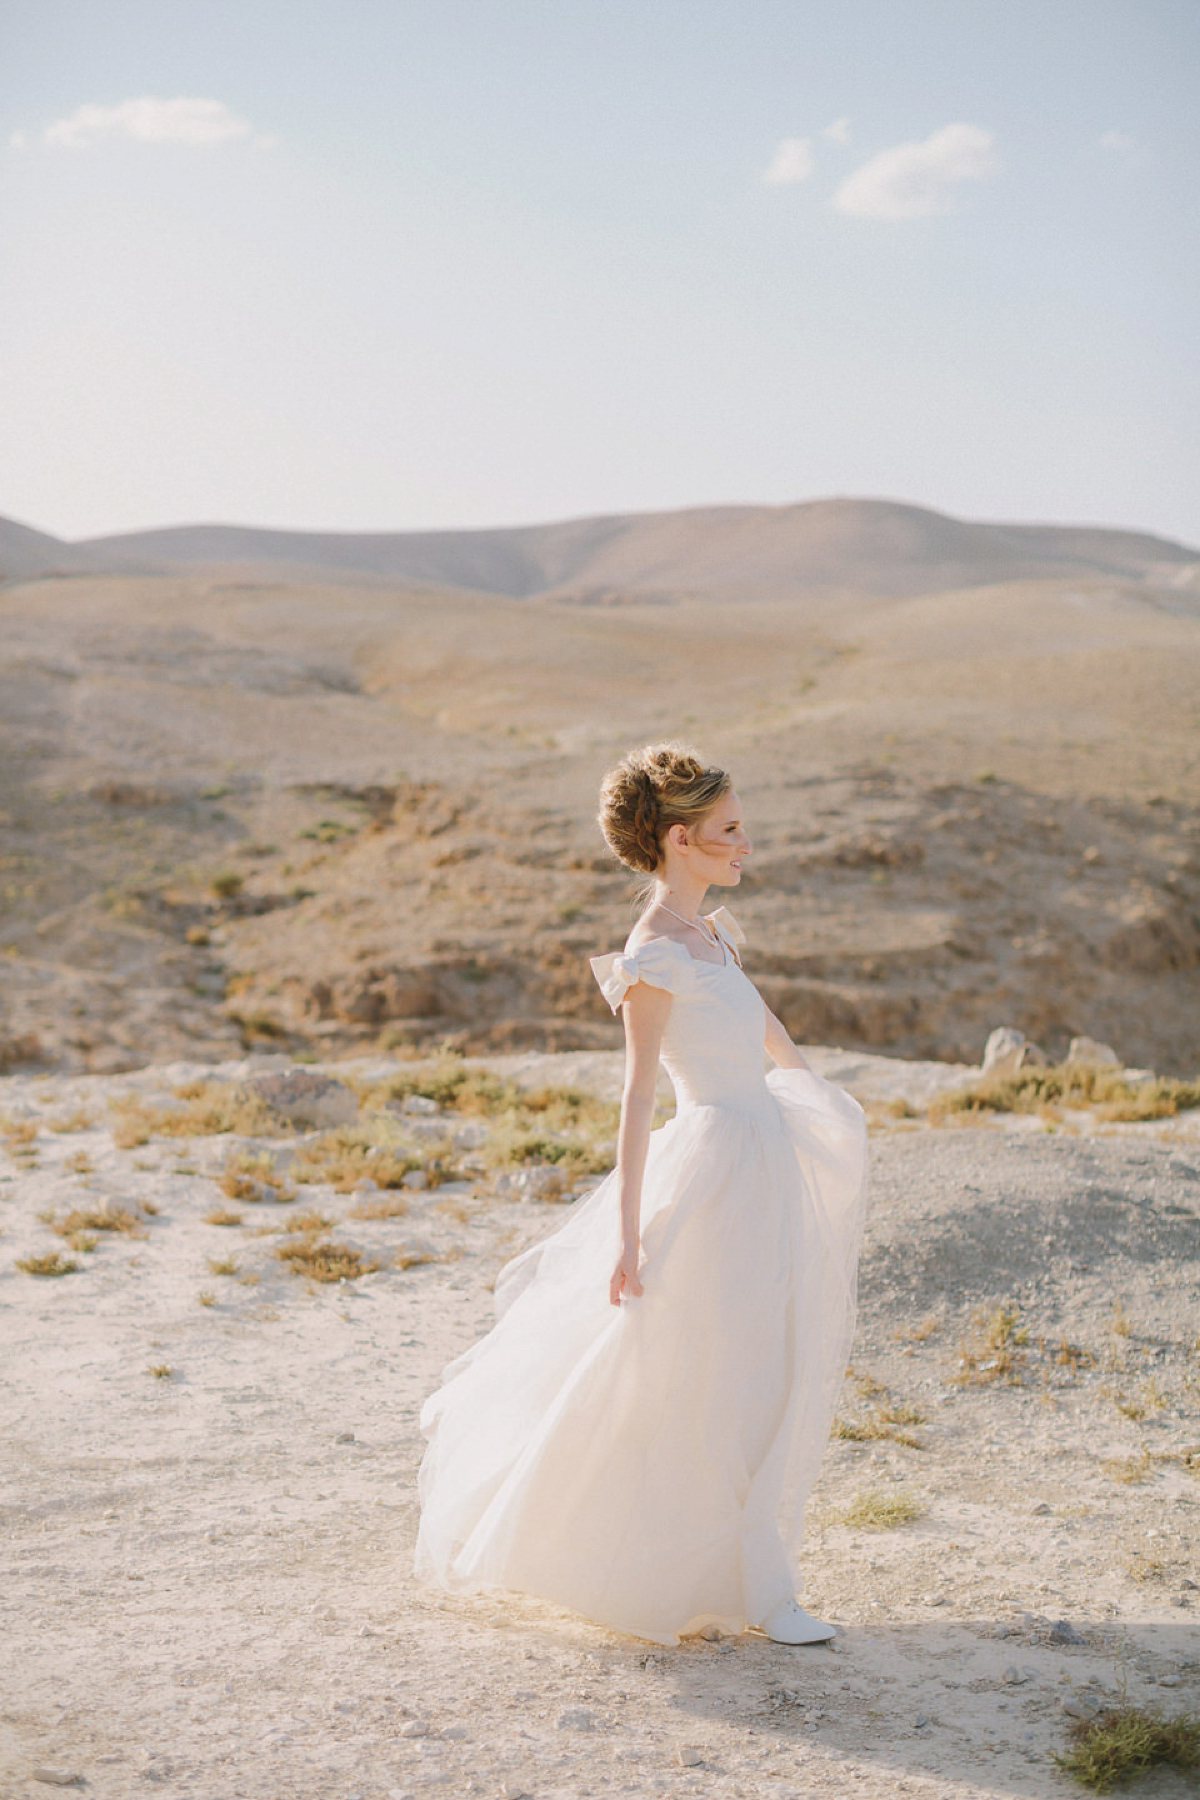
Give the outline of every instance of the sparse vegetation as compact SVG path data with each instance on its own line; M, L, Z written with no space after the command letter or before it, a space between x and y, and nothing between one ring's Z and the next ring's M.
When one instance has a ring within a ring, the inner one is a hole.
M1171 1766L1186 1774L1200 1769L1200 1719L1188 1714L1169 1720L1154 1712L1127 1704L1101 1712L1095 1719L1078 1721L1072 1728L1073 1744L1067 1754L1054 1757L1056 1762L1071 1778L1103 1795L1153 1767Z
M211 1290L204 1289L199 1292L197 1297L199 1305L203 1307L211 1307L216 1305L216 1294Z
M1147 1481L1152 1477L1154 1468L1154 1458L1144 1449L1138 1456L1108 1459L1101 1461L1101 1468L1110 1479L1124 1485L1140 1484Z
M48 1121L50 1130L59 1134L67 1134L90 1129L96 1122L95 1115L81 1108Z
M90 1157L86 1151L79 1151L66 1160L64 1167L69 1171L81 1176L89 1175L95 1171Z
M163 1363L149 1366L148 1373L153 1377L160 1380L170 1379L174 1372L170 1365Z
M207 1263L210 1273L217 1276L236 1276L238 1272L238 1264L236 1258L231 1256L220 1258L208 1258Z
M381 1265L376 1261L364 1262L359 1252L351 1247L319 1240L309 1234L280 1246L275 1254L296 1273L304 1275L317 1282L328 1283L355 1279L378 1270Z
M228 1208L218 1207L205 1216L204 1222L212 1226L225 1227L233 1227L241 1225L243 1221L243 1215Z
M92 1234L107 1232L121 1234L132 1237L145 1237L145 1226L135 1213L124 1207L103 1203L95 1207L73 1209L61 1219L45 1218L55 1233L71 1242L76 1249L94 1248L95 1238L88 1244L77 1240Z
M333 1228L334 1221L326 1216L314 1210L291 1215L281 1228L288 1233L313 1235L325 1232Z
M237 1151L228 1156L220 1181L221 1190L231 1199L252 1203L257 1203L271 1199L278 1203L287 1203L295 1198L295 1187L288 1181L276 1174L273 1160L269 1153Z
M369 1177L380 1188L399 1188L406 1174L423 1166L422 1158L394 1144L394 1128L390 1120L383 1119L330 1130L305 1146L291 1166L291 1173L298 1184L328 1184L339 1192L350 1192L363 1177ZM439 1171L430 1169L431 1185L435 1184Z
M123 1095L110 1102L115 1118L113 1137L118 1147L125 1149L146 1143L152 1136L187 1137L233 1133L245 1136L280 1136L289 1131L255 1094L237 1084L206 1080L185 1083L174 1090L176 1106L157 1106L134 1094Z
M973 1317L971 1335L962 1342L960 1366L951 1379L961 1386L977 1386L999 1381L1014 1383L1021 1381L1026 1361L1025 1348L1028 1342L1028 1331L1020 1322L1019 1308L998 1307L989 1313L981 1309Z
M220 899L228 899L237 896L244 888L244 877L236 871L226 870L217 873L212 879L210 884L212 892Z
M1137 1083L1126 1080L1122 1071L1082 1064L1067 1064L1024 1068L1009 1075L991 1077L935 1098L928 1111L931 1122L938 1125L956 1117L990 1113L1036 1113L1059 1106L1095 1110L1100 1118L1110 1121L1137 1122L1176 1116L1180 1111L1200 1106L1200 1081L1187 1082L1164 1076Z
M405 1216L410 1210L407 1201L398 1195L393 1194L374 1198L363 1198L350 1209L349 1217L364 1220L377 1220Z
M63 1256L59 1251L53 1251L16 1260L15 1266L20 1271L34 1276L49 1277L61 1276L77 1270L79 1266L75 1260Z
M897 1529L919 1517L925 1508L911 1493L865 1490L857 1494L853 1502L840 1516L839 1522L853 1529L886 1530Z

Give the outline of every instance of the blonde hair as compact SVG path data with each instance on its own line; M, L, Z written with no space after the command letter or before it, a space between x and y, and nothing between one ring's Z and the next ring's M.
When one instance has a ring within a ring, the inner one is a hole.
M599 824L609 848L625 866L642 874L654 874L661 866L663 840L676 823L691 828L704 817L731 787L731 776L725 770L706 765L692 749L676 743L662 743L631 751L605 776L600 793Z

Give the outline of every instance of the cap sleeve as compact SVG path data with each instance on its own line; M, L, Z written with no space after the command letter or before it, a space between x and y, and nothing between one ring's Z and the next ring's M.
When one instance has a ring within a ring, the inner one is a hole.
M607 955L590 959L590 965L603 994L615 1014L629 989L641 981L674 994L679 991L690 959L688 951L670 939L658 938L649 940L634 951Z
M739 951L746 941L746 936L743 929L726 907L722 906L706 917L708 921L719 933L740 961Z

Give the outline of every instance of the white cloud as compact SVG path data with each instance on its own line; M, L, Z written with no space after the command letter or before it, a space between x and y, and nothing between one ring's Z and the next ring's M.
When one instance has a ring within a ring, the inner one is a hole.
M221 102L212 99L181 97L168 100L144 97L109 107L85 103L67 117L48 126L43 136L49 144L79 149L105 136L122 136L149 143L169 142L205 146L250 136L252 127Z
M849 117L841 117L832 122L822 130L822 135L826 140L839 145L847 145L851 141L850 122Z
M781 184L803 181L811 175L815 166L808 140L801 138L785 138L780 142L770 163L762 176L766 183Z
M931 134L924 141L901 144L879 153L842 182L833 198L834 207L846 214L895 220L925 216L951 210L955 190L961 182L984 179L999 169L992 133L967 123L952 123Z
M1136 149L1136 141L1132 136L1117 130L1109 130L1101 135L1099 142L1102 147L1120 152L1130 152Z

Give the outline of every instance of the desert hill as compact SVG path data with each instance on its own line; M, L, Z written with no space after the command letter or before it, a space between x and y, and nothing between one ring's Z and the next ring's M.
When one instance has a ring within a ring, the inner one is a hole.
M57 573L169 573L221 567L289 580L370 580L421 584L521 598L552 596L587 603L702 597L721 600L840 599L846 595L892 597L1037 579L1154 579L1200 590L1200 551L1153 535L1097 528L977 523L913 506L875 500L838 498L776 507L718 507L587 519L495 530L382 533L297 532L211 524L175 527L67 543L0 520L0 579L10 581Z

